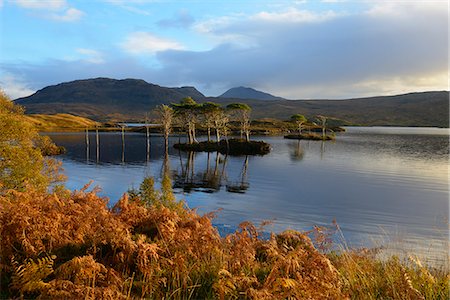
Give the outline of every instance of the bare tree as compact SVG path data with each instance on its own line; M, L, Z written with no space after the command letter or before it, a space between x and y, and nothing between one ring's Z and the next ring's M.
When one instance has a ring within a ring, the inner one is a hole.
M207 102L201 105L201 107L202 115L205 122L205 124L207 128L207 132L208 142L212 141L211 140L211 128L216 128L216 136L217 134L217 127L215 127L215 122L217 115L221 113L220 112L222 109L220 105L216 103L211 102ZM219 141L219 139L216 140Z
M176 114L181 121L184 127L186 127L187 131L188 140L189 144L196 143L198 142L196 138L196 125L198 116L201 106L194 100L190 97L186 97L178 104L172 104L173 109L174 109Z
M326 137L325 132L326 134L326 125L327 117L322 115L318 115L316 118L318 119L321 124L322 132L322 138L324 141Z
M172 129L172 125L174 116L174 110L170 107L164 104L156 107L156 112L158 115L159 119L158 119L161 124L162 124L162 128L164 136L165 146L166 151L167 153L168 147L168 141L169 135Z
M244 133L245 135L247 143L250 139L250 116L251 108L247 104L239 103L232 103L227 106L227 108L231 114L240 124L241 138Z
M300 114L295 114L291 116L291 121L296 122L294 123L298 126L299 136L301 136L303 127L303 124L306 123L307 120L305 116Z

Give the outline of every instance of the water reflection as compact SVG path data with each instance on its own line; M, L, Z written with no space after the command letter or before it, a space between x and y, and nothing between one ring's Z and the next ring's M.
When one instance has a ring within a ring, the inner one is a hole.
M289 143L290 153L290 157L292 161L299 161L303 160L304 154L304 150L301 144L301 142L299 139L298 141L294 141Z
M249 187L249 183L247 179L248 166L249 156L247 155L246 154L245 158L240 175L240 179L239 181L231 182L226 185L226 189L228 192L237 193L245 193Z
M195 152L187 152L187 159L183 161L182 153L180 150L179 155L180 171L176 170L173 171L174 184L174 188L182 188L184 192L189 193L193 191L198 191L208 193L214 193L220 191L223 184L223 180L226 176L226 168L227 156L219 153L212 153L208 152L206 155L206 168L201 170L196 173L195 170L195 159L197 155ZM211 160L213 160L213 166L211 166ZM214 159L210 158L215 155Z
M224 185L227 192L234 193L245 193L248 189L250 185L248 180L249 156L247 155L243 160L242 167L237 178L230 178L227 174L227 164L229 156L217 152L213 153L209 152L204 155L199 155L206 160L203 167L196 171L196 158L198 154L194 152L187 152L187 158L183 159L182 152L179 152L179 163L180 169L173 170L174 188L180 188L185 192L189 193L194 192L216 193L220 191ZM240 158L235 158L236 160Z

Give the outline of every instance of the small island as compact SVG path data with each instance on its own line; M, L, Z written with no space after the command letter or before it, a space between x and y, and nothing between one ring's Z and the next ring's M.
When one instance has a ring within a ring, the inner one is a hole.
M222 140L218 143L213 141L203 141L203 142L188 144L190 143L180 143L174 144L174 148L185 151L204 152L219 152L223 154L236 155L264 155L270 153L270 144L263 141L247 141L243 139L229 139L228 141Z
M284 138L287 139L307 140L320 140L324 141L329 140L335 140L335 136L333 135L327 135L323 136L315 133L303 133L301 134L293 134L285 135Z
M164 134L166 147L168 147L168 139L172 126L172 122L175 117L178 119L186 133L187 139L187 143L178 143L173 146L176 148L184 151L205 152L218 152L231 155L264 155L270 152L270 144L263 141L250 141L250 116L251 108L247 104L239 103L232 103L223 108L219 104L208 102L200 104L190 97L186 97L179 104L173 104L170 106L162 105L157 108L157 112ZM207 141L197 141L196 134L196 125L200 119L206 128ZM229 139L228 135L230 131L229 124L232 121L237 123L240 130L241 139L233 138ZM210 137L213 129L215 133L215 141Z
M316 116L315 120L321 125L317 125L315 122L307 123L308 122L307 118L303 115L299 114L295 114L291 116L291 122L295 123L297 127L298 134L288 134L283 137L287 139L308 140L320 140L324 141L329 140L335 140L335 136L326 134L327 129L326 125L327 117L320 115ZM311 129L315 131L320 128L321 134L319 134L311 131ZM306 128L309 129L308 133L303 133L302 130ZM341 128L338 127L340 131Z

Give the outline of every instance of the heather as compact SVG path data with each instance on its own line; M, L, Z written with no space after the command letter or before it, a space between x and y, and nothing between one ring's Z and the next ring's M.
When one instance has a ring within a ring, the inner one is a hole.
M234 233L221 237L211 222L214 214L199 215L174 197L169 176L164 176L161 191L155 190L153 178L146 178L139 189L126 194L110 209L107 205L107 199L98 196L95 189L88 191L88 186L79 191L60 190L53 193L47 193L31 188L24 191L9 190L0 197L1 271L1 289L3 297L50 299L136 299L140 298L157 299L446 299L448 294L448 273L423 266L417 261L404 262L395 257L381 261L370 251L329 251L329 232L318 227L310 232L287 231L261 238L261 228L247 222L242 223Z

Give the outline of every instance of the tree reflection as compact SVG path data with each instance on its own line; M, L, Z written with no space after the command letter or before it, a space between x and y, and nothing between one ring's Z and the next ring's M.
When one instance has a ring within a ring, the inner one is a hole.
M304 150L302 146L301 147L301 142L299 139L298 141L294 143L290 143L289 146L291 151L290 152L290 157L292 161L299 161L303 160L304 156Z
M226 189L228 192L237 193L245 193L246 191L249 187L249 183L247 179L248 165L248 155L246 155L245 158L240 175L240 181L239 181L232 183L226 185Z
M188 152L186 162L184 163L180 152L179 155L181 172L175 172L174 177L174 188L182 188L184 192L199 191L210 193L218 192L222 185L222 179L226 176L225 169L226 171L227 156L225 155L222 161L222 155L218 152L215 154L214 167L211 167L211 156L214 154L208 153L207 156L206 170L204 171L195 172L195 162L196 152ZM222 162L222 170L220 170L220 165Z

